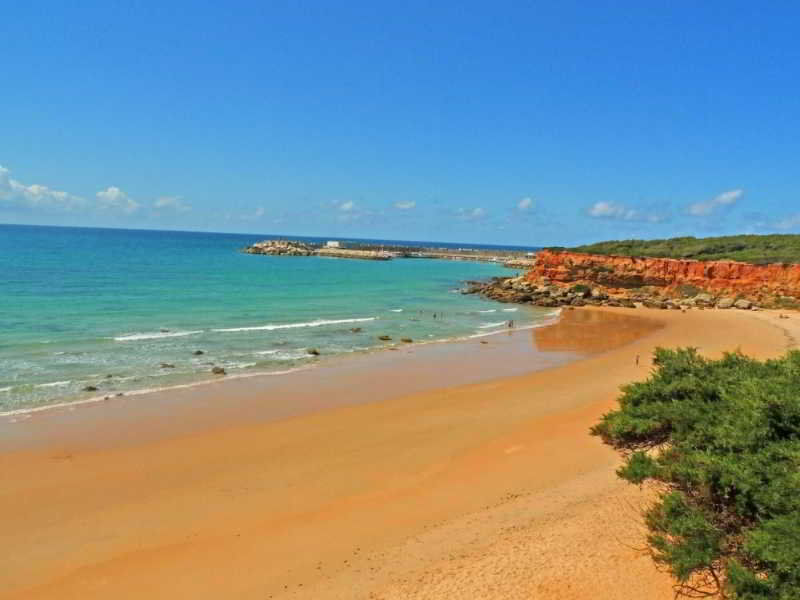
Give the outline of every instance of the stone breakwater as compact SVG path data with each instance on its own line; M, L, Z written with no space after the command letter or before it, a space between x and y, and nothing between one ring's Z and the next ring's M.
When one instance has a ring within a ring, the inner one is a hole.
M388 253L379 251L322 247L318 248L301 242L284 240L268 240L258 242L244 249L244 253L280 256L320 256L340 258L349 258L375 260L388 260L393 257Z
M284 240L265 240L267 241L258 242L248 247L244 248L244 253L253 254L289 256L311 256L315 254L315 249L310 245L299 242L295 242Z
M658 258L642 258L585 254L563 251L543 250L537 254L536 263L525 275L525 279L535 284L551 284L563 286L585 285L599 287L611 295L641 294L679 300L695 297L702 294L711 296L714 302L730 299L736 300L743 299L762 305L793 305L800 296L800 264L776 264L758 265L733 261L704 261Z

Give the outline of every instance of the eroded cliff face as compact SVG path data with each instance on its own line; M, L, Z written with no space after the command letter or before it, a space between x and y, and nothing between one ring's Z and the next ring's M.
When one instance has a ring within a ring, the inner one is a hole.
M595 255L543 250L536 255L536 265L525 275L529 281L539 283L600 285L610 290L622 290L646 287L660 288L665 295L677 297L691 295L697 291L708 292L712 294L746 298L753 301L769 304L783 297L800 298L800 264L787 265L781 264L757 265L731 261L704 261Z

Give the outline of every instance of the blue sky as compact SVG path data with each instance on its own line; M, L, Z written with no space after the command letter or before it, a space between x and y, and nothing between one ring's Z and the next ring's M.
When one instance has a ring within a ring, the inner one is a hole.
M504 243L530 245L571 244L616 238L800 231L800 45L797 34L800 6L797 2L401 2L31 2L7 4L0 27L3 80L0 92L0 222Z

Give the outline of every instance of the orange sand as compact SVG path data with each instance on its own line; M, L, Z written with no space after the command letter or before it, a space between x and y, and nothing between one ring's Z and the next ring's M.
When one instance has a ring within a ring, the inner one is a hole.
M733 311L666 311L603 309L604 313L645 317L664 326L627 345L553 369L469 385L431 390L378 402L332 408L280 420L236 424L130 444L109 443L98 449L46 445L0 454L0 546L5 550L0 577L0 599L274 598L357 599L671 598L670 578L656 572L649 559L635 549L643 544L637 515L645 496L615 479L616 455L586 431L614 403L619 385L646 375L654 346L694 345L710 356L735 347L758 357L779 355L798 335L796 316L780 321L776 314ZM537 341L556 347L570 336L570 310L561 326L536 331ZM621 327L594 323L595 340Z

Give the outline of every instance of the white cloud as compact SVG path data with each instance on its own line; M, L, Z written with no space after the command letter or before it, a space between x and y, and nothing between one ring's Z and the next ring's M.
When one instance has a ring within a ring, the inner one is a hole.
M344 201L338 205L339 210L345 212L352 212L355 208L355 203L352 201Z
M164 209L179 212L187 212L191 210L191 206L187 203L183 201L182 197L178 196L161 196L154 203L154 208L158 210Z
M415 201L400 201L395 203L394 202L394 207L400 210L408 210L413 209L417 206Z
M132 214L140 209L140 204L129 197L126 193L116 186L111 186L96 193L97 203L97 207L102 210L118 210L126 214Z
M533 204L533 199L529 197L525 197L518 202L517 207L520 211L526 211L532 208Z
M0 166L0 207L7 206L15 208L52 212L64 212L79 211L85 213L99 212L132 215L140 211L142 204L128 196L123 190L116 186L110 186L96 193L94 199L88 199L38 184L26 185L12 178L8 169ZM177 213L183 213L191 210L191 206L179 196L161 196L152 205L153 215L158 216L159 211L173 211Z
M5 204L16 207L62 211L70 211L83 208L88 204L84 199L59 190L54 190L40 184L25 185L10 177L10 171L0 165L0 204Z
M621 204L613 202L600 201L592 205L588 210L588 215L594 218L612 219L653 223L658 223L665 220L665 216L655 213L647 212L627 207Z
M699 217L711 215L718 208L724 206L732 206L744 194L743 190L739 189L734 189L722 193L711 199L703 202L699 202L692 204L687 208L690 215Z
M483 218L487 214L484 208L480 207L470 208L460 208L456 210L456 214L460 219L469 220L475 220Z

